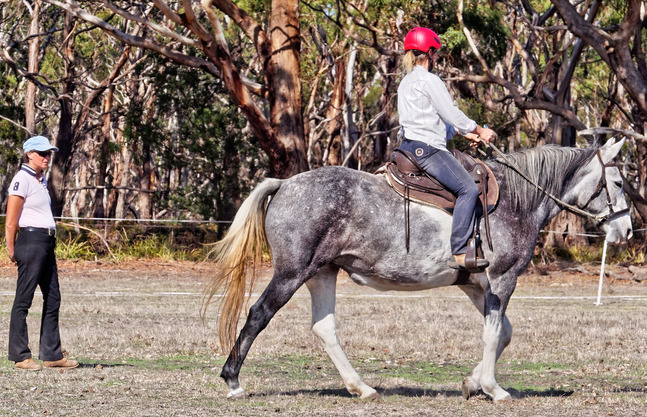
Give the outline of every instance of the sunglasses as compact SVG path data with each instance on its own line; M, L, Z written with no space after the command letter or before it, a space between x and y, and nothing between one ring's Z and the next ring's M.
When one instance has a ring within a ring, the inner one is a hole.
M49 157L51 157L52 153L51 151L35 151L38 155L44 158Z

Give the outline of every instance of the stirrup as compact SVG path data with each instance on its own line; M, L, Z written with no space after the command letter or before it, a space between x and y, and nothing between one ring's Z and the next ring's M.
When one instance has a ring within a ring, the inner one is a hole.
M469 272L474 273L478 273L483 272L489 265L489 261L483 259L477 258L470 266L470 261L463 265L455 261L449 261L447 265L451 268L456 269L463 269Z
M477 256L480 251L480 239L477 228L476 230L475 228L474 237L468 240L467 247L463 264L456 262L455 260L448 263L448 267L455 269L464 269L471 273L482 273L489 266L489 262L486 260Z

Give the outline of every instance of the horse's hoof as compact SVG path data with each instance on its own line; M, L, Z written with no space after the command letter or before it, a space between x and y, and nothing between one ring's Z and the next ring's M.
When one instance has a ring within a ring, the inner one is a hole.
M463 397L467 400L472 396L477 394L479 389L479 386L473 382L473 380L469 377L465 377L463 381L462 388L462 393Z
M245 393L243 389L239 387L239 388L236 389L231 391L227 394L227 399L231 399L233 400L240 399L244 397L245 397Z
M359 398L374 401L372 400L377 400L381 397L380 396L376 391L372 389L372 390L360 396L362 397Z
M513 401L513 400L512 396L508 393L506 392L504 395L498 396L492 399L495 404L505 403Z

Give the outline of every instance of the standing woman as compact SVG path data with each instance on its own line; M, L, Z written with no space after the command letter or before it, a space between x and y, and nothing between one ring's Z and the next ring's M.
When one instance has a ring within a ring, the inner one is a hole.
M451 240L451 248L455 261L448 265L454 268L464 268L468 241L473 231L475 223L475 210L479 192L477 187L467 172L447 149L446 142L458 133L473 141L474 145L478 144L479 138L488 143L495 138L495 132L490 129L480 126L455 106L447 88L440 78L431 72L434 67L441 42L437 34L430 29L418 27L411 30L405 37L404 46L405 51L404 64L407 74L398 86L398 106L399 120L404 136L401 148L414 154L420 164L427 172L455 194L457 198L453 213ZM477 259L477 267L485 269L489 264L485 259Z
M79 362L63 358L59 329L59 311L61 299L55 255L56 237L55 223L51 209L51 202L44 173L48 167L53 151L58 151L57 147L51 146L48 139L42 136L29 138L23 145L24 153L21 168L10 183L5 230L6 245L9 257L18 267L18 276L15 297L10 320L8 359L15 362L15 368L38 371L42 367L33 360L29 345L27 323L26 319L33 300L36 287L39 286L43 295L43 306L41 324L39 357L45 367L69 369L77 367Z

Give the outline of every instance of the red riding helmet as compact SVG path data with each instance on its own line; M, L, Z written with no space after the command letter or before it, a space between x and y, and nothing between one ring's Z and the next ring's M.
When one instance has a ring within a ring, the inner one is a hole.
M418 50L427 53L430 48L440 49L442 45L438 35L433 31L427 28L417 27L409 31L404 40L404 47L405 51L412 50Z

